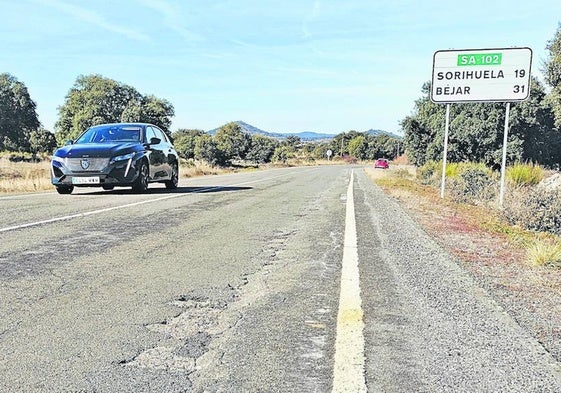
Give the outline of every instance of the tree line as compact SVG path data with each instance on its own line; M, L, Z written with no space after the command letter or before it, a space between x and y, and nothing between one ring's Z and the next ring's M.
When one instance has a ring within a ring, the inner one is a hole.
M559 168L561 160L561 25L560 23L553 39L547 42L548 57L544 64L544 77L549 90L536 78L532 76L529 100L511 104L507 157L509 163L518 162L531 162L554 168ZM450 105L450 136L448 148L448 161L453 162L481 162L490 167L498 168L501 164L502 156L505 115L505 103L466 103ZM430 99L430 81L422 86L422 96L415 103L413 113L402 120L401 125L404 132L404 144L409 160L418 166L430 161L442 160L445 116L445 105L433 103Z
M399 150L399 140L386 135L373 136L366 133L351 131L337 135L330 142L302 142L299 137L291 136L281 140L261 135L251 135L243 130L238 123L233 122L220 127L213 136L201 130L180 129L172 133L170 129L171 119L174 115L174 107L169 101L150 95L142 95L133 87L99 75L79 76L60 107L54 134L42 127L38 119L35 102L31 98L25 85L10 74L0 74L0 151L40 153L52 153L56 147L77 138L81 132L94 125L117 122L145 122L157 125L169 135L182 158L202 160L216 166L228 166L241 161L247 161L259 164L273 162L285 162L293 158L308 160L327 158L327 152L331 150L333 157L350 157L357 159L394 158Z
M382 158L394 159L399 151L400 139L383 134L375 136L353 130L335 135L332 140L321 142L304 142L297 136L289 136L282 140L257 134L251 135L243 130L241 126L234 121L219 128L213 136L201 130L191 129L180 129L172 134L176 150L182 158L206 161L212 165L227 166L240 161L247 161L259 164L273 162L286 162L290 159L313 160L328 159L327 151L331 151L331 157L348 159L367 160Z

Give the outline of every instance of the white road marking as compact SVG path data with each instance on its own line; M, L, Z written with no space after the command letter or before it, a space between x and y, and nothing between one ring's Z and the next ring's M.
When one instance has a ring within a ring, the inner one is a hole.
M354 172L352 172L347 192L346 205L345 235L341 279L341 288L337 321L337 333L335 347L335 357L332 393L355 392L367 392L365 377L364 342L363 330L364 324L360 293L358 261L358 252L353 188L354 178Z
M169 196L132 203L97 210L80 213L43 220L4 228L0 228L0 232L5 232L20 229L56 222L60 221L64 221L80 217L84 217L120 209L125 208L137 206L144 204L156 202L181 196L185 194L174 194ZM215 189L219 188L221 187L214 187L210 188L204 189L194 191L193 193L198 193Z
M64 216L33 222L13 226L2 228L0 228L0 233L37 226L61 221L65 221L73 219L107 212L120 209L133 207L145 204L157 202L169 199L181 197L195 193L204 193L210 191L223 189L233 187L237 187L261 182L290 175L292 171L290 173L249 181L231 185L209 187L197 189L192 192L186 193L178 193L154 199L152 199L101 209ZM311 170L309 169L303 172Z

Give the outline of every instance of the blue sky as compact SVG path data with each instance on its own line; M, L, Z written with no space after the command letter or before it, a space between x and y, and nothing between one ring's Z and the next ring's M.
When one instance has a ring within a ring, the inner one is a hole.
M0 72L8 72L26 85L37 106L38 118L46 128L53 131L59 108L79 75L98 74L135 87L141 94L150 94L169 100L176 109L171 129L186 128L212 129L229 121L242 120L269 132L294 132L309 131L333 133L374 128L398 133L400 120L411 113L423 83L431 79L432 57L436 50L528 46L533 49L532 73L540 78L547 41L553 38L561 18L561 0L527 2L478 0L465 1L289 0L280 1L236 0L106 0L92 1L48 0L0 0L2 19L0 26Z

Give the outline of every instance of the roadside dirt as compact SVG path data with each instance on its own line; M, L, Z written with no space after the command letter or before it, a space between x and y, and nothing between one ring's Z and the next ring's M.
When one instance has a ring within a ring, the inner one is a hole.
M440 199L438 189L420 193L403 187L389 187L379 182L385 192L395 198L408 214L416 221L469 272L516 321L542 344L546 350L550 352L557 361L561 362L561 269L531 266L526 263L525 258L526 253L521 244L509 239L507 235L483 228L478 223L476 218L487 213L483 210L454 204ZM407 170L410 174L415 172L413 167L400 166L398 170L394 168L387 171L367 168L366 172L374 182L390 176L395 176L397 171Z

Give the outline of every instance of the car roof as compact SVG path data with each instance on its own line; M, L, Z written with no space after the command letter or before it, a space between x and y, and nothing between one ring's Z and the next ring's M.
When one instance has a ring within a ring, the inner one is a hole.
M92 127L107 126L139 126L137 127L151 126L159 128L153 124L149 123L131 122L120 122L116 123L105 123L92 126Z

